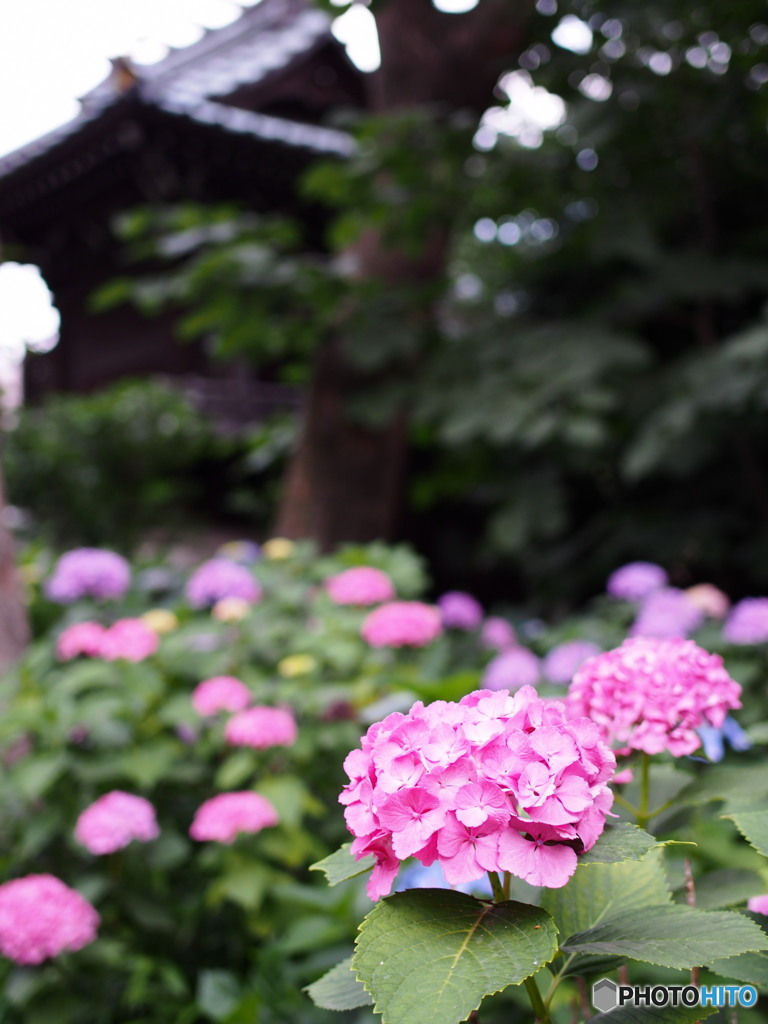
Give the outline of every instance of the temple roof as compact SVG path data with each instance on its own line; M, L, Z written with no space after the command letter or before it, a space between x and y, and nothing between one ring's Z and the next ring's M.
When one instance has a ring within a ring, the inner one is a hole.
M250 136L259 142L309 153L348 155L353 142L346 133L314 123L309 109L305 120L262 112L258 105L269 107L270 98L274 99L274 82L284 80L313 57L332 62L342 75L356 74L330 31L331 19L307 0L262 0L224 28L208 30L198 42L184 48L171 50L165 58L152 65L133 65L122 57L113 61L113 73L81 99L81 111L74 119L0 159L0 219L33 201L33 193L47 195L66 186L80 165L93 166L93 148L104 149L104 137L120 129L120 115L166 117L170 123L193 122L229 135ZM235 94L245 86L248 90L248 110ZM293 86L295 93L301 90L300 83Z

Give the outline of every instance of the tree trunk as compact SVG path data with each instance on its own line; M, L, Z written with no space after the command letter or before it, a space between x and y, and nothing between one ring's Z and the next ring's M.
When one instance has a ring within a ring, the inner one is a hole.
M29 630L22 590L16 569L15 546L7 525L0 518L0 672L5 671L21 656L29 641ZM0 474L0 511L5 509L4 483Z
M393 538L399 515L407 448L407 415L403 413L381 430L364 429L347 414L348 399L361 393L371 381L344 362L340 337L325 340L317 352L297 451L287 471L275 532L281 536L313 538L325 551L342 542ZM474 10L462 15L441 14L429 0L385 0L376 15L383 64L371 81L371 110L379 115L431 104L445 113L466 109L479 116L493 101L493 90L499 77L522 47L523 34L532 6L531 0L482 0ZM353 248L359 275L395 286L418 277L422 282L437 281L444 272L449 239L442 224L425 233L424 251L415 257L391 250L375 232L368 233Z

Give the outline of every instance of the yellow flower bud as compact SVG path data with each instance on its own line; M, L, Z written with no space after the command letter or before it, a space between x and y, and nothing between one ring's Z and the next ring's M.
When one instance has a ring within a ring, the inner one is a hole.
M285 657L279 662L277 667L278 671L283 677L288 678L309 674L317 668L317 663L315 658L307 654L297 654Z
M158 635L162 635L170 632L178 627L178 619L170 610L160 608L149 610L141 616L146 625Z
M266 541L262 546L262 553L265 559L272 560L284 560L290 558L294 551L294 542L285 538L277 537Z
M223 622L239 622L247 615L251 605L247 600L237 597L227 597L219 600L214 604L211 610L211 615L216 619Z

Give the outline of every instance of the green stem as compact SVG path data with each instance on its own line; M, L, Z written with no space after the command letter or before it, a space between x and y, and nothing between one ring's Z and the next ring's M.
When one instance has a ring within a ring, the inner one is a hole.
M614 792L614 801L627 810L636 818L639 813L638 809L632 804L624 798L621 794Z
M505 900L510 900L511 873L505 870L503 880L503 891Z
M541 1024L550 1024L550 1019L548 1011L543 1001L537 984L533 975L524 980L524 984L528 994L537 1021Z
M489 878L492 890L494 901L499 902L503 902L505 899L504 891L497 873L489 870L487 873Z
M641 761L641 775L640 804L636 818L636 824L640 827L644 829L650 817L649 808L650 778L650 755L643 753Z

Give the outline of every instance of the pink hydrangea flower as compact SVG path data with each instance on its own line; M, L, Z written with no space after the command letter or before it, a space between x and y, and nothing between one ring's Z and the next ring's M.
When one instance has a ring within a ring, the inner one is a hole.
M486 689L495 690L509 689L514 690L522 686L534 686L539 682L541 671L540 660L527 648L517 646L503 651L491 660L486 667L483 675L482 684Z
M576 639L558 645L548 652L543 663L543 673L549 681L558 684L569 683L576 671L586 659L600 653L600 648L590 641Z
M153 806L144 798L119 790L114 790L99 798L81 813L75 826L75 838L93 854L100 855L112 853L127 846L133 839L145 842L158 838L159 831Z
M395 596L395 589L391 579L385 572L374 567L360 566L345 570L325 580L325 588L331 599L338 605L366 606L392 600Z
M637 617L630 630L630 635L663 638L682 637L699 628L704 620L704 615L700 609L688 599L687 593L677 588L663 587L652 591L644 600Z
M245 684L237 678L229 676L217 676L201 682L195 689L192 696L192 703L198 714L205 717L214 715L220 711L238 712L247 707L251 700L252 696L251 692Z
M701 739L695 730L702 725L722 726L729 710L741 707L741 686L730 677L719 655L709 653L690 640L639 637L626 640L620 647L588 659L576 673L568 692L568 704L573 716L587 716L597 723L606 742L654 754L668 749L674 756L689 755L701 746Z
M471 594L459 591L449 591L438 598L437 603L442 619L442 623L445 628L468 630L475 630L483 620L483 608Z
M276 809L265 797L250 791L223 793L205 802L198 808L189 831L192 838L199 841L211 840L229 844L233 842L239 833L256 833L267 827L276 825L279 819Z
M479 878L485 871L509 871L535 885L562 887L577 866L577 851L590 849L602 831L613 797L607 784L615 769L615 757L601 738L597 726L587 719L568 720L564 703L541 700L531 686L517 692L480 690L454 702L415 703L407 715L395 712L370 728L343 764L350 781L340 796L349 830L355 837L350 850L357 860L371 853L377 860L368 884L368 895L374 900L389 893L402 860L414 855L426 867L438 861L450 885L461 885Z
M768 597L753 597L743 599L735 604L723 628L723 636L726 641L733 644L758 644L768 640Z
M207 607L224 598L234 597L243 599L253 604L259 601L262 593L261 588L247 568L226 558L215 558L201 564L188 580L185 592L189 604L195 608Z
M63 952L75 952L95 940L100 921L99 914L81 894L50 874L32 874L0 885L0 953L18 964L38 964Z
M56 652L58 658L65 661L70 660L80 655L96 657L100 654L102 641L106 631L104 626L96 622L88 621L74 624L64 629L57 639Z
M45 587L46 594L53 601L60 603L70 603L84 597L90 597L100 600L115 599L123 596L130 584L130 566L126 560L112 551L85 547L72 550L60 557Z
M480 639L483 646L490 649L503 650L514 645L516 641L515 631L511 624L501 617L490 616L486 619L482 626Z
M768 894L766 894L750 898L747 902L747 907L750 912L768 915Z
M373 647L400 647L404 646L423 647L432 642L442 631L441 615L435 607L416 601L409 602L393 602L382 605L367 616L361 627L361 636Z
M297 738L297 726L291 711L287 709L262 706L257 706L237 713L230 718L225 727L225 739L230 745L251 747L257 749L262 749L274 746L291 746Z
M653 591L667 584L668 576L664 569L656 564L644 561L637 561L628 564L614 571L609 577L607 583L607 592L613 596L624 600L635 601L645 598Z
M100 644L99 655L106 660L111 661L122 659L138 663L157 651L160 642L157 633L153 630L140 618L127 618L116 621L102 636Z

